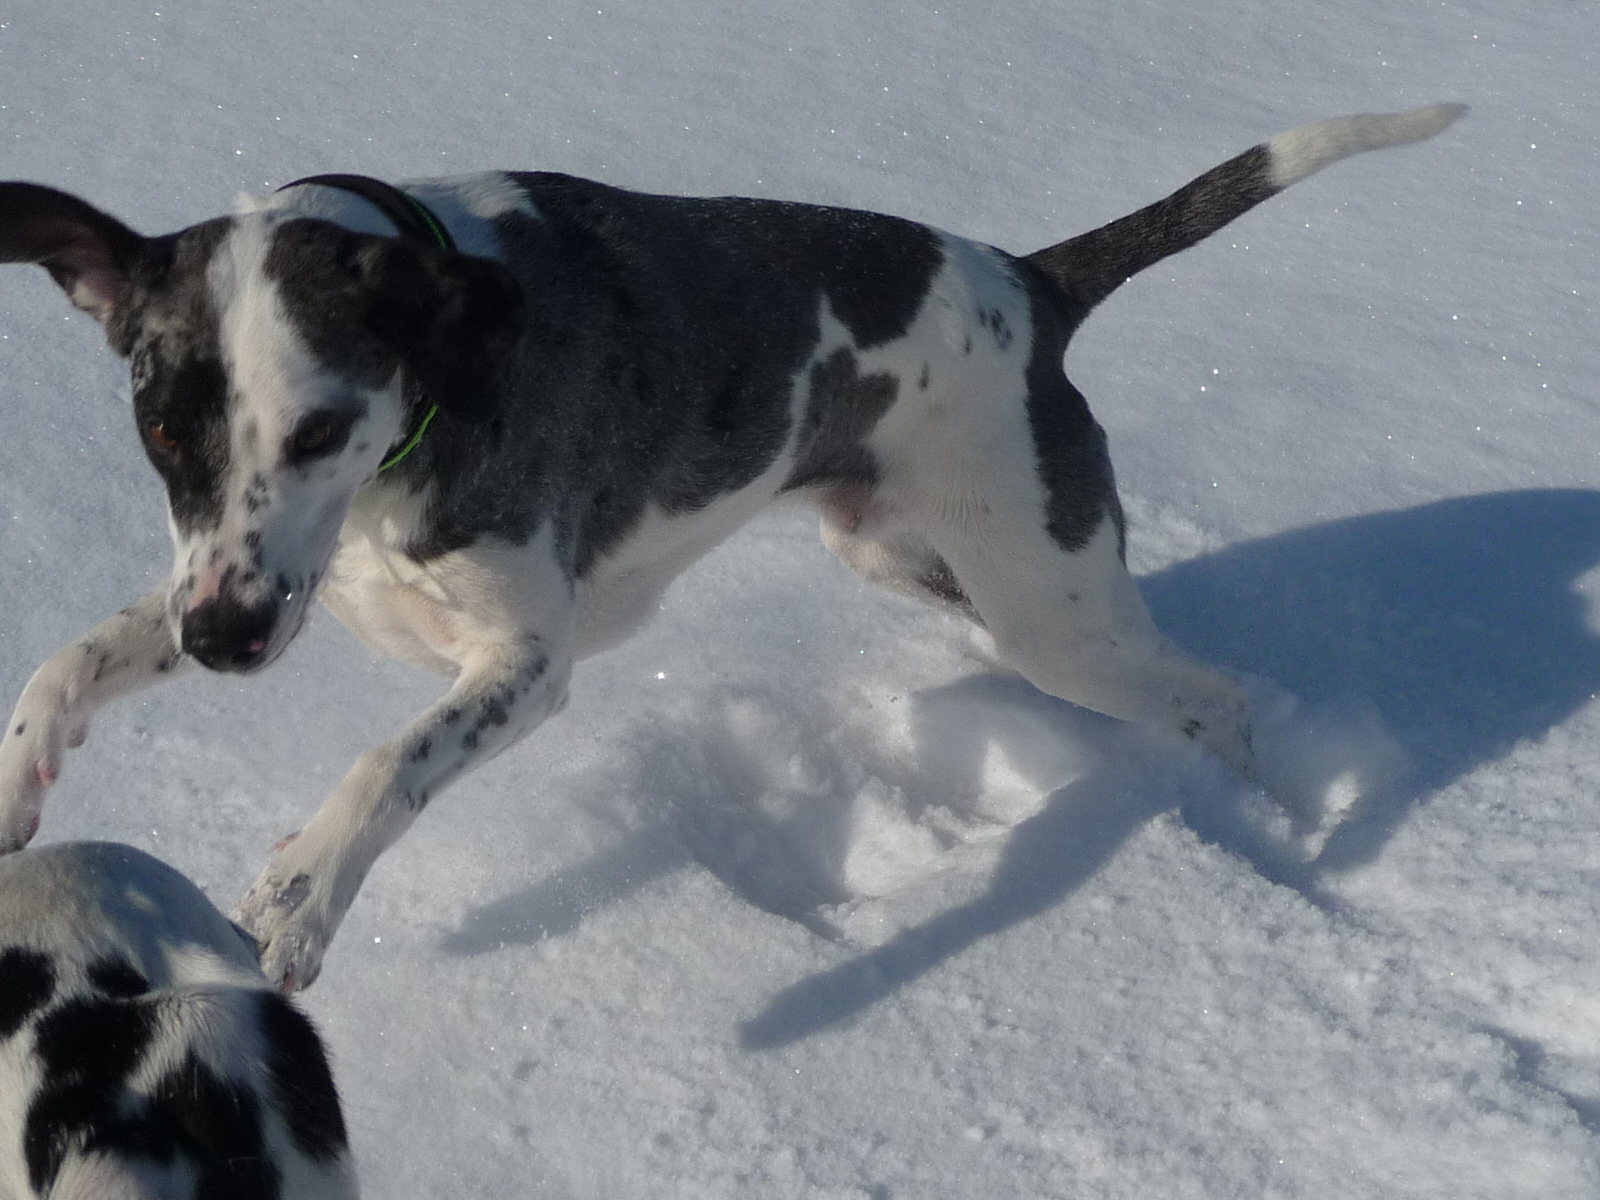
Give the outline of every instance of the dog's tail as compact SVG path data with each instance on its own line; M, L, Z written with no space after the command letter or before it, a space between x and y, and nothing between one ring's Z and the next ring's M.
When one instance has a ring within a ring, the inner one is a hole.
M1441 132L1468 111L1462 104L1440 104L1403 113L1351 115L1306 125L1285 132L1208 171L1164 199L1092 231L1030 254L1027 258L1063 291L1074 307L1073 327L1126 280L1162 259L1194 245L1269 197L1337 160L1357 153L1420 141Z

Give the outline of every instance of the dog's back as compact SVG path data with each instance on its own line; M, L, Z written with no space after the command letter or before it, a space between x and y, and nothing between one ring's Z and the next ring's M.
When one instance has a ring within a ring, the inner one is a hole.
M357 1195L339 1104L320 1039L304 1016L267 985L242 937L190 881L151 857L124 845L83 843L45 847L0 859L0 1196L7 1200L160 1200L226 1196L233 1200L332 1200Z

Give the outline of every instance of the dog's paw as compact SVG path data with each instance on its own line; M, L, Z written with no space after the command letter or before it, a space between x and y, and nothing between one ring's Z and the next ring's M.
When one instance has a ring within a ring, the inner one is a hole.
M85 731L81 723L70 720L62 703L37 688L29 686L0 737L0 854L22 849L33 837L39 826L46 789L58 779L66 749L83 744Z
M1261 679L1249 681L1256 714L1254 745L1258 767L1256 782L1273 798L1289 822L1285 843L1294 845L1306 861L1320 861L1328 842L1344 828L1348 837L1367 811L1401 789L1410 772L1410 760L1373 705L1353 696L1304 706L1288 693Z
M295 869L280 851L230 913L232 922L257 943L261 968L269 981L287 995L308 988L320 973L323 957L337 922L326 899L331 889L319 885L311 871Z

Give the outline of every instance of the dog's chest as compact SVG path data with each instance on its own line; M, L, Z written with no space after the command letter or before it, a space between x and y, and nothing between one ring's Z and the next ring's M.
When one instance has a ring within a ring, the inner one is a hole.
M574 657L582 658L619 644L657 612L662 594L678 575L737 529L769 501L786 463L780 462L750 486L725 495L692 514L668 515L652 507L578 580L570 579L547 528L522 545L488 538L420 565L372 530L347 526L320 594L325 606L373 650L439 673L453 676L476 647L509 628L559 639L561 630L569 630Z

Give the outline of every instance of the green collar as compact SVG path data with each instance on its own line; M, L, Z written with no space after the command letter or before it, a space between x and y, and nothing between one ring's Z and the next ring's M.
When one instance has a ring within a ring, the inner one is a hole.
M378 472L386 471L395 466L414 450L421 441L427 429L439 411L437 405L431 405L418 425L414 433L397 452L378 467Z

